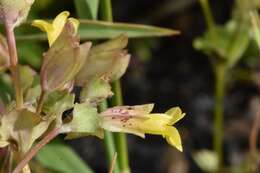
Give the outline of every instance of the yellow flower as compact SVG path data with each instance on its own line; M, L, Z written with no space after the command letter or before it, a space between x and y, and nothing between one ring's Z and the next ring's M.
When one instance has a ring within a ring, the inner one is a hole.
M32 24L32 25L41 29L42 31L47 32L48 41L50 46L52 45L61 33L64 27L68 20L69 21L73 24L75 31L77 31L79 25L79 21L77 19L73 18L68 18L70 15L71 14L67 11L63 11L65 12L62 12L54 19L52 24L46 21L42 20L34 20Z
M172 108L165 113L164 114L160 113L150 113L153 108L153 104L146 104L148 105L130 106L122 106L111 108L101 113L101 124L104 129L114 132L122 132L134 134L145 138L145 134L161 135L166 139L169 144L175 147L182 152L182 145L180 136L178 130L172 126L174 124L184 117L185 115L179 107Z

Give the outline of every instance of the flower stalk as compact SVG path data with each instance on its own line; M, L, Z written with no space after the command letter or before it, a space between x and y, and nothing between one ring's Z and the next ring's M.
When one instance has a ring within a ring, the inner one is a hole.
M223 104L224 100L226 84L225 80L226 72L226 66L223 64L218 64L216 65L215 66L215 102L214 121L214 137L213 141L214 147L214 151L217 153L219 161L219 166L221 167L223 159L223 126L224 112L224 108Z
M215 98L214 119L213 140L213 146L214 150L218 157L219 161L219 168L221 168L223 159L223 129L224 109L223 104L225 92L226 82L225 83L227 69L228 70L225 62L220 62L216 61L218 62L213 62L212 65L215 71ZM209 32L212 40L215 40L217 37L216 26L212 13L208 0L199 0L204 15ZM217 57L220 58L222 57Z
M5 21L5 26L7 41L9 53L10 63L10 69L14 86L16 102L16 105L17 109L21 109L23 105L23 93L22 89L21 84L19 73L18 62L18 56L17 51L15 38L14 31L14 25L7 21Z
M116 149L114 141L114 137L112 133L108 131L105 131L104 134L104 140L106 153L108 160L108 161L110 164L113 160L114 154L116 153ZM104 111L108 108L107 103L107 101L103 101L99 106L99 108L100 112ZM113 173L120 173L120 171L118 163L115 161L114 167L113 169Z
M130 172L128 157L128 151L126 135L123 133L115 133L114 136L117 149L118 153L121 153L118 155L120 167L123 171L124 169L124 173ZM116 106L123 105L123 101L121 84L119 80L116 80L112 85L112 90L113 90L115 94L111 101L111 105L114 106Z
M215 28L216 28L215 22L211 11L211 8L210 8L208 0L201 0L199 1L204 15L206 22L208 28L212 38L216 37L217 35Z
M16 167L13 172L14 173L20 173L23 169L30 161L39 151L40 150L53 139L57 136L58 136L60 132L60 128L56 128L51 131L38 143L27 153L23 159Z

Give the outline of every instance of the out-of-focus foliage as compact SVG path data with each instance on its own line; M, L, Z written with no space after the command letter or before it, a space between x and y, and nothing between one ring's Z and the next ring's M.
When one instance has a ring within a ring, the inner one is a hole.
M56 142L49 145L48 145L39 152L36 158L37 161L39 162L44 166L54 171L65 173L79 172L82 173L93 173L93 172L77 155L72 149L64 144L57 142Z

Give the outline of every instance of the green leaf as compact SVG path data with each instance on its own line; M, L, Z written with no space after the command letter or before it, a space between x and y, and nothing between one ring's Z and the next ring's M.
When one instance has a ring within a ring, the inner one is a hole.
M65 133L70 133L68 132L77 133L86 133L93 134L97 132L100 128L98 113L96 108L92 107L87 104L83 103L84 104L76 104L73 111L73 117L72 121L62 126L62 131Z
M23 110L16 111L18 110L13 110L9 112L4 114L1 118L0 123L1 121L0 132L0 147L2 147L9 144L10 140L14 140L18 145L19 149L20 152L25 153L30 149L36 139L38 139L47 129L48 128L51 121L46 121L41 119L41 117L30 111L26 109L23 109Z
M216 30L218 37L212 37L208 30L202 37L195 39L195 40L193 44L196 49L203 51L203 52L211 57L216 57L224 59L229 67L230 67L234 66L243 55L247 49L249 45L250 39L248 23L247 21L242 21L238 22L233 20L233 21L228 22L225 26L220 26L216 27Z
M21 83L22 89L26 94L26 92L33 83L34 79L34 77L36 74L36 72L28 66L20 66L19 71L20 69Z
M98 15L99 0L74 0L74 2L78 16L83 19L83 18L86 19L92 19L96 20Z
M240 60L247 49L249 45L251 39L250 36L249 27L248 27L249 25L247 21L240 21L242 22L238 24L237 22L229 22L231 23L231 27L230 30L233 31L233 34L230 39L229 47L227 48L228 66L231 67L233 66Z
M152 37L173 36L179 34L179 31L158 27L151 26L147 25L143 25L124 23L115 23L99 21L87 20L80 20L81 23L79 29L79 33L81 37L82 41L83 40L109 39L114 38L121 34L125 33L129 38L135 38ZM39 31L37 33L33 34L28 33L27 35L25 34L16 36L17 40L42 40L46 41L47 39L46 34L41 33L39 34L38 35Z
M45 146L42 150L40 150L36 157L37 160L43 165L48 168L56 171L62 173L94 173L79 157L71 148L63 144L59 143L52 143L54 144L49 144Z

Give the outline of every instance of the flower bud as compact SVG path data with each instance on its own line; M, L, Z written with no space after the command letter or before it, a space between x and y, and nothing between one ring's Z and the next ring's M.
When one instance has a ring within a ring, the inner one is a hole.
M78 37L75 34L75 29L72 23L69 20L65 25L62 32L54 43L50 48L47 53L44 54L44 58L43 63L41 70L41 83L43 90L48 91L63 90L67 83L71 82L84 64L87 57L88 52L92 44L89 42L80 45Z
M112 82L122 77L122 76L126 71L130 61L130 56L124 48L127 46L128 40L127 36L125 35L121 35L121 36L96 46L92 48L89 54L89 56L85 63L83 67L78 74L76 78L76 85L80 86L84 86L85 85L94 78L98 77L99 79L100 77L107 78L108 82Z

